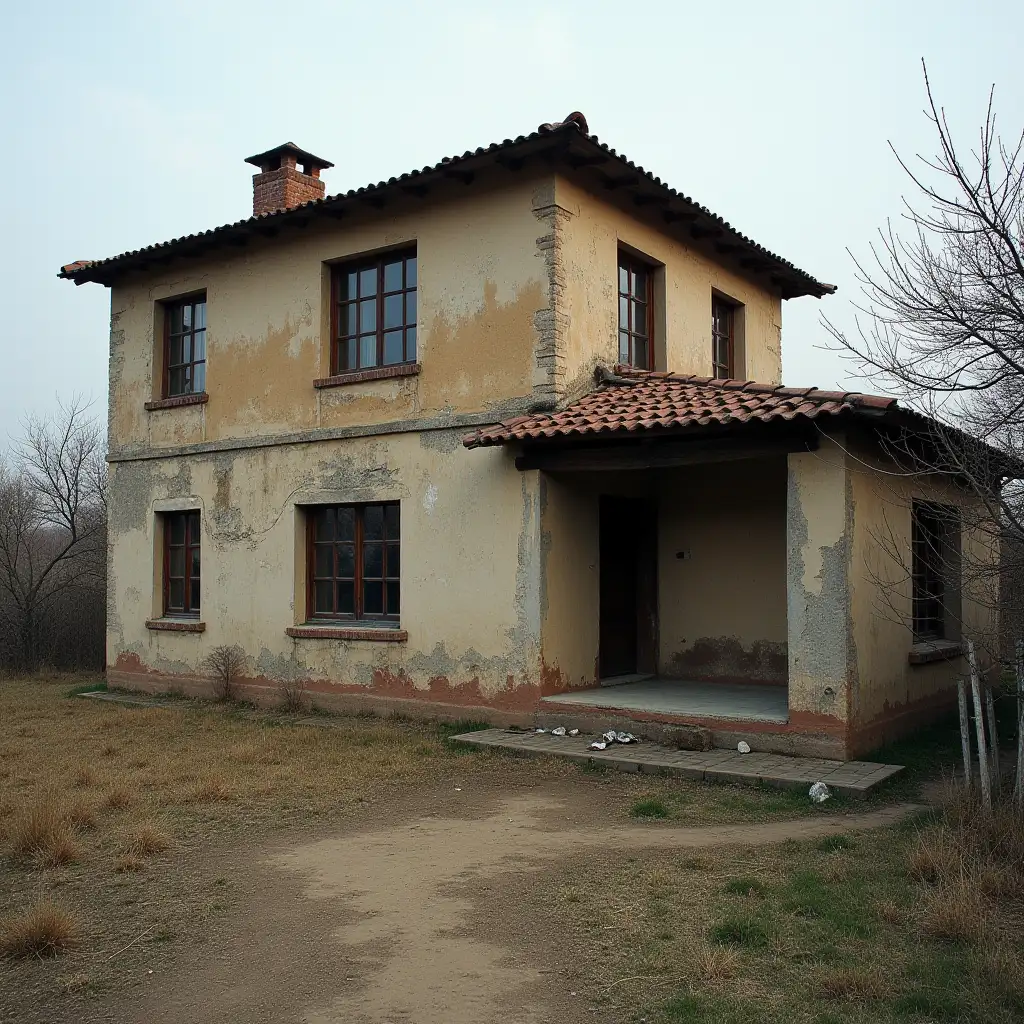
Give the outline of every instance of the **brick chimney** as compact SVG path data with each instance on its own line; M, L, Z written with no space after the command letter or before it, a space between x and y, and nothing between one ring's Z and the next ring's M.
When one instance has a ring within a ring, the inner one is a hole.
M310 201L323 198L325 194L325 184L320 179L320 171L335 165L300 149L290 141L263 153L246 158L246 162L260 168L260 173L253 175L253 215L257 216L295 207Z

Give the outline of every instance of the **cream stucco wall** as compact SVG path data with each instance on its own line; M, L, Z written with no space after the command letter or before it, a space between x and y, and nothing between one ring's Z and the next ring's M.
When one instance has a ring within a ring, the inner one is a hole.
M611 365L618 361L617 261L619 246L626 246L662 266L655 278L655 369L711 376L711 294L716 291L742 305L743 358L738 360L737 374L752 380L781 383L781 297L764 283L731 270L690 245L559 177L556 188L557 205L564 214L560 221L559 267L564 277L558 305L566 320L563 370L565 391L570 395L589 385L595 364Z

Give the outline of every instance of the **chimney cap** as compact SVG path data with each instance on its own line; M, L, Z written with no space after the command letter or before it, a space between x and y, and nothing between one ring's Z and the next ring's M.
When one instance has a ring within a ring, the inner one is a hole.
M330 168L335 165L331 162L320 158L300 148L292 142L286 142L265 152L246 158L245 162L256 166L265 171L274 169L281 165L281 157L293 157L297 163L301 164L307 169L307 173L317 170Z

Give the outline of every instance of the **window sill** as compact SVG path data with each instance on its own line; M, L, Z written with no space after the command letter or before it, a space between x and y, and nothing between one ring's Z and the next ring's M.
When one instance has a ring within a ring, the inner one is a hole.
M372 628L327 627L304 625L289 627L285 631L288 636L295 638L389 642L404 642L408 640L407 630L386 627Z
M145 404L145 410L150 411L174 408L193 405L204 404L209 401L209 396L205 391L200 393L178 396L147 402Z
M147 629L159 631L199 633L204 632L206 628L205 622L189 619L161 618L147 620L145 624Z
M320 389L367 381L418 375L422 366L418 363L405 363L359 370L347 371L325 378L313 380L313 387Z
M911 665L920 665L959 658L963 654L962 646L959 642L944 640L934 640L915 643L910 649L908 660Z

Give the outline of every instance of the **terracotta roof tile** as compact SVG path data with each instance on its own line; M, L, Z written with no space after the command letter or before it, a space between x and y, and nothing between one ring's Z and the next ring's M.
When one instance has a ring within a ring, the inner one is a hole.
M559 412L516 417L498 425L481 428L463 439L467 448L499 445L541 437L573 438L620 432L656 431L695 427L718 426L848 414L863 410L894 410L897 400L853 392L822 391L812 388L796 388L746 381L726 381L705 377L629 370L617 366L618 382L607 383Z

